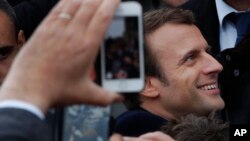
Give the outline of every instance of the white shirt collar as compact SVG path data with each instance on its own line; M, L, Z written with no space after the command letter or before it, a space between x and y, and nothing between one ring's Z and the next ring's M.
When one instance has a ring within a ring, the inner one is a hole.
M5 101L1 101L0 104L0 108L15 108L25 110L35 115L41 119L44 120L45 118L45 116L41 110L37 107L29 103L17 100L7 100Z
M237 10L233 8L226 3L225 4L224 0L215 0L216 4L217 12L219 20L220 26L222 26L223 19L230 13L235 12L237 12Z

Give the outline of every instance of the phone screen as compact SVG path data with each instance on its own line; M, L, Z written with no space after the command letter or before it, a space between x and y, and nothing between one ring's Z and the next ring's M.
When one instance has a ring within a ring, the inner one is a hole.
M140 68L139 61L140 57L139 56L139 52L138 21L138 17L134 16L132 17L115 17L111 24L111 25L106 35L104 43L104 54L105 60L104 64L105 64L104 74L105 79L111 80L120 79L133 79L140 78Z

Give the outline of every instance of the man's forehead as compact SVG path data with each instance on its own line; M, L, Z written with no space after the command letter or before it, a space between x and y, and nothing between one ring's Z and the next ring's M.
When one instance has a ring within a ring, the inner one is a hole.
M13 26L14 29L14 24L11 19L9 15L5 12L2 10L0 10L0 20L1 18L0 22L2 23L5 23L10 25Z
M15 29L14 25L11 21L7 14L5 12L1 11L0 12L0 20L1 18L0 23L0 45L2 46L8 44L13 44L13 42L14 42L16 38L15 33Z
M1 18L0 23L0 30L5 30L6 32L9 28L9 30L14 30L15 26L14 28L14 23L12 22L10 18L5 12L0 10L0 20Z
M7 13L4 11L0 9L0 16L2 17L6 17L4 18L8 17Z
M207 43L203 37L199 30L195 25L177 24L165 24L159 28L154 32L146 36L148 43L152 51L159 54L167 55L167 54L171 56L176 55L180 56L180 57L184 55L191 50L202 50L208 47Z
M180 24L172 23L169 23L165 24L160 27L153 32L146 35L146 39L148 42L150 44L155 47L160 47L169 45L173 45L182 43L183 41L193 37L192 35L196 34L197 31L196 27L193 25ZM198 35L194 35L196 36ZM201 34L200 35L201 37Z

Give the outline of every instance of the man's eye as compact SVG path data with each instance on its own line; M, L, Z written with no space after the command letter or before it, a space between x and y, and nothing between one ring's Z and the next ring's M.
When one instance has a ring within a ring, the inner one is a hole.
M191 54L189 55L185 58L184 63L189 66L193 65L194 63L195 65L196 59L197 56L195 54Z
M0 48L0 60L2 60L6 59L9 55L10 54L11 54L13 47L2 47L4 48Z
M191 61L196 57L194 55L190 55L186 57L185 61L187 62Z

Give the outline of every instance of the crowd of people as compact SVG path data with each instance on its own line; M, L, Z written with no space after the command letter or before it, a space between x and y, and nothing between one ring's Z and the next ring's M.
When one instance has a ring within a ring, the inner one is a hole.
M105 33L120 2L119 0L37 0L9 1L11 5L5 0L0 0L0 7L0 131L0 141L53 141L52 131L45 122L46 114L51 107L62 107L74 104L87 104L104 106L123 101L129 104L130 109L119 116L116 120L114 131L117 133L110 138L111 141L171 141L175 140L182 141L194 141L198 140L215 141L229 141L229 124L250 124L249 95L249 65L246 60L249 60L250 32L250 4L248 0L237 1L233 0L162 0L166 5L146 12L143 17L145 38L145 85L143 90L137 94L124 96L105 90L91 79L89 75L98 53L99 47Z

